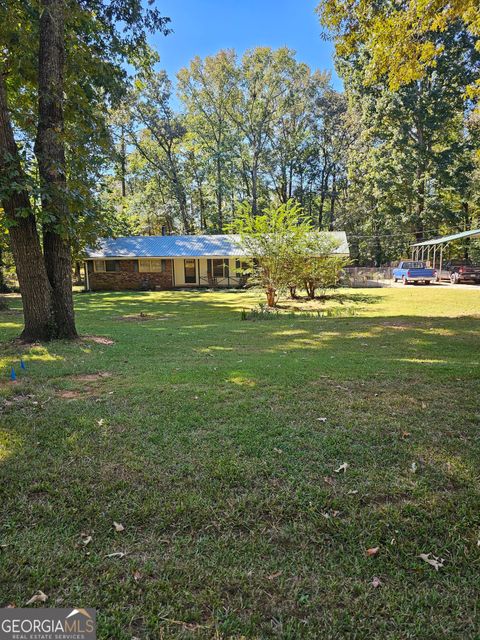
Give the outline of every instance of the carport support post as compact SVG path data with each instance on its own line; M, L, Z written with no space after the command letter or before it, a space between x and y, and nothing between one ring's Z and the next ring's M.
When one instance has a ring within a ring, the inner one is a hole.
M433 252L433 262L432 266L434 270L435 269L436 261L436 245L434 245Z
M441 274L443 262L443 244L441 244L440 247L440 252L439 271L439 282L441 279Z

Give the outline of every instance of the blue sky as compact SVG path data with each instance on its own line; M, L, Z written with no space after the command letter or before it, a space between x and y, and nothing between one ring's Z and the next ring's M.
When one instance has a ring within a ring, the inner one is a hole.
M175 32L166 37L154 36L152 43L161 55L160 66L166 70L171 78L196 55L202 57L213 54L224 48L232 48L241 53L254 46L288 47L296 50L298 60L306 63L313 69L328 70L332 72L332 82L337 89L341 89L341 82L335 74L333 66L333 43L321 40L321 28L317 17L314 12L317 0L158 0L156 4L162 13L172 19L171 27Z

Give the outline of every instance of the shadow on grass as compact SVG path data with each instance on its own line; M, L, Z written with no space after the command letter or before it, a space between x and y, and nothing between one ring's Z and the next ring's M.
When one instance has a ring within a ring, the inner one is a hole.
M26 358L29 378L10 390L21 397L2 407L0 447L1 542L7 544L0 571L0 603L24 603L40 586L52 600L82 601L101 608L100 637L161 637L163 618L218 627L218 637L273 637L271 619L280 620L292 637L385 637L382 632L401 611L403 635L436 637L439 615L446 634L458 633L458 617L467 620L461 636L469 637L469 616L476 603L476 550L479 452L476 389L478 385L478 322L471 318L411 317L406 314L381 317L327 318L281 317L273 323L242 323L238 309L245 297L230 293L212 298L198 291L160 297L156 294L97 294L76 298L79 324L92 334L108 333L116 340L113 346L55 343L42 347L41 359ZM79 385L78 374L109 371L95 397L66 401L53 393L59 385ZM417 554L431 550L448 557L446 576L421 563ZM111 317L146 311L154 317L146 322L114 322ZM437 607L435 626L430 621L432 605L440 588L443 607ZM351 633L337 613L340 606L356 629ZM386 584L372 594L371 581L374 573ZM170 627L165 636L184 638L184 628ZM380 546L378 558L366 558L365 548ZM112 531L113 520L126 525L121 535ZM106 557L114 551L129 551L121 560ZM345 460L350 465L344 475L334 471ZM93 535L88 548L82 543L82 533ZM377 606L375 615L364 616L365 609ZM139 621L134 633L130 626L133 618Z

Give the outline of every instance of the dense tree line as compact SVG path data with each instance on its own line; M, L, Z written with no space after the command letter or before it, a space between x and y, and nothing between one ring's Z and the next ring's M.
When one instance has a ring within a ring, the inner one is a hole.
M345 93L357 132L346 161L350 195L341 222L350 235L353 252L361 261L372 260L377 264L398 258L414 238L419 239L480 226L480 154L480 116L477 103L480 78L480 10L478 3L469 0L447 3L442 0L420 3L409 0L397 4L385 1L353 3L348 0L322 0L317 10L327 35L335 41L337 68L344 81ZM471 249L468 241L454 248L467 257Z
M135 77L128 99L114 116L116 122L119 154L116 175L112 182L112 198L118 210L125 207L132 216L138 215L140 232L157 234L163 225L171 232L221 232L235 216L239 203L249 202L254 215L271 202L284 203L293 198L301 204L319 227L334 228L345 179L345 157L350 138L345 97L331 89L328 73L316 71L297 61L293 52L286 48L275 50L262 47L246 52L241 59L232 51L223 51L204 60L196 57L188 67L179 72L176 84L176 97L172 82L163 71L144 70ZM172 108L175 97L179 103L177 109Z
M370 78L371 55L365 45L340 50L336 63L345 85L344 94L333 90L328 75L297 61L291 49L255 48L240 58L231 50L203 59L197 58L180 71L174 84L164 72L144 71L138 75L117 119L121 122L121 149L116 177L111 179L108 203L126 212L138 233L160 233L163 226L170 232L220 233L235 218L239 203L248 202L254 214L268 206L296 200L318 229L343 229L348 232L354 260L360 263L383 264L401 257L413 240L474 226L478 220L478 179L479 121L467 92L478 79L480 57L473 36L456 21L445 30L429 34L439 51L434 66L427 68L423 77L393 89L387 78Z
M444 4L439 0L418 8L415 3L352 3L348 0L322 0L318 10L321 21L336 44L336 65L345 85L343 93L333 90L328 73L308 68L289 48L258 47L240 55L229 49L204 59L196 58L173 79L158 68L159 57L147 45L149 31L168 33L168 21L150 4L135 0L0 0L0 150L1 252L12 252L25 306L25 338L76 337L71 290L72 259L99 236L138 233L215 233L227 231L247 206L254 217L266 209L295 201L310 224L319 230L347 230L353 259L360 264L384 264L404 254L412 240L478 226L480 205L480 115L475 108L480 73L479 10L475 2ZM459 249L466 255L475 251L466 243Z

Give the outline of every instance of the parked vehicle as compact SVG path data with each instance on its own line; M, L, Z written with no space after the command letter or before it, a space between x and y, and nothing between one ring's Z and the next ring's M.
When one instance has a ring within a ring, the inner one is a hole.
M437 276L438 280L445 280L449 281L453 284L464 283L471 283L480 284L480 266L476 266L466 261L450 261L443 264L441 271L438 271Z
M393 277L395 282L402 281L404 285L411 283L417 284L418 282L422 282L428 285L430 282L435 280L437 276L436 270L426 267L425 263L420 261L401 261L398 266L398 267L393 270Z

